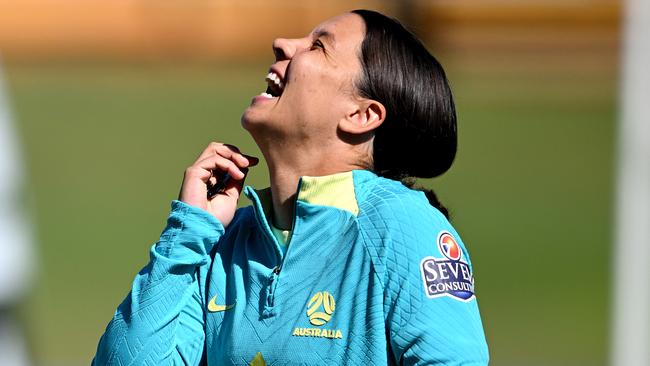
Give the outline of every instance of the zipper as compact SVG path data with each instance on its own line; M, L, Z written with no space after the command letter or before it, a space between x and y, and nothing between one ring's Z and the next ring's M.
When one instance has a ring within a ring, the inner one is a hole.
M266 310L270 310L274 306L275 294L279 281L279 277L284 263L292 247L291 243L293 240L297 223L297 207L298 201L296 194L296 199L294 203L294 207L292 223L291 236L286 244L287 248L284 256L283 257L280 249L276 239L272 232L266 234L270 234L271 238L274 242L276 247L276 253L280 259L280 264L274 267L270 276L266 301ZM298 193L302 184L302 179L300 179L297 189Z

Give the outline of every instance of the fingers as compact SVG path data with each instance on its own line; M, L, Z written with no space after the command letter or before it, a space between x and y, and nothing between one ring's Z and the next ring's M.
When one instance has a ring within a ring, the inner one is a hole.
M217 183L213 180L218 178L222 172L228 174L235 179L239 180L244 178L245 175L233 160L230 160L220 155L212 155L195 163L195 164L188 168L186 172L187 175L201 179L204 183Z
M198 178L209 187L216 188L220 191L242 185L247 172L248 168L259 163L259 159L252 156L242 154L236 146L213 142L202 152L197 161L185 171L188 178ZM225 181L230 179L230 182Z
M238 148L232 145L215 142L211 142L205 150L201 154L198 158L196 162L206 159L213 155L219 155L227 159L234 161L237 166L242 167L254 166L259 162L258 158L248 155L242 154Z
M237 147L220 143L213 142L204 150L190 167L186 169L179 195L179 200L212 213L225 227L232 219L236 208L236 204L242 189L248 168L259 163L258 158L241 153Z
M218 173L224 172L228 174L232 177L236 179L243 179L245 175L242 171L241 168L246 165L238 161L235 161L224 158L219 155L215 155L210 157L199 163L200 165L205 164L205 168L214 170L212 174L223 175Z

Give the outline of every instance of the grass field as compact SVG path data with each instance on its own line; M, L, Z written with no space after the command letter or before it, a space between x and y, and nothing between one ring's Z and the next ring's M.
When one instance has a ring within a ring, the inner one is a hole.
M239 117L252 96L263 90L266 64L180 66L148 65L59 65L10 63L6 70L18 127L23 139L30 181L26 189L33 206L38 239L38 280L20 314L24 320L38 365L88 365L98 340L117 305L127 293L134 274L147 262L149 248L163 228L170 201L176 197L183 171L210 140L229 141L254 154L258 152L251 138L240 128ZM551 70L501 67L473 69L451 59L449 73L456 94L460 123L460 149L455 167L442 178L421 183L435 188L444 203L451 208L455 225L469 247L475 269L478 297L494 365L604 365L607 351L610 235L615 107L615 81L612 72L603 73L579 67ZM264 186L268 177L263 165L251 172L249 185Z

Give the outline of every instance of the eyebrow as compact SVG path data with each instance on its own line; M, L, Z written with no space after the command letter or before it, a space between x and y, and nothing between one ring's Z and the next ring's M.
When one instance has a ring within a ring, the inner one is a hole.
M336 43L336 42L333 34L324 29L316 29L313 33L314 37L317 38L326 38L334 47Z

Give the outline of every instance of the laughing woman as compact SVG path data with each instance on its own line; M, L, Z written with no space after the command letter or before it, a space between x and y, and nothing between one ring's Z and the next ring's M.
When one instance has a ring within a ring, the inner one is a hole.
M159 240L151 249L150 262L136 276L130 293L120 305L100 341L93 365L224 364L486 365L488 353L474 291L474 281L468 252L433 193L414 190L404 183L416 177L431 178L449 169L456 153L456 118L453 100L443 69L417 39L394 20L372 11L353 11L325 21L303 39L277 39L272 43L276 59L267 76L268 90L255 98L242 116L242 125L256 141L269 167L270 188L257 191L243 185L247 170L259 161L228 144L212 143L185 172L179 199L173 201L168 223ZM235 209L242 190L253 205Z

